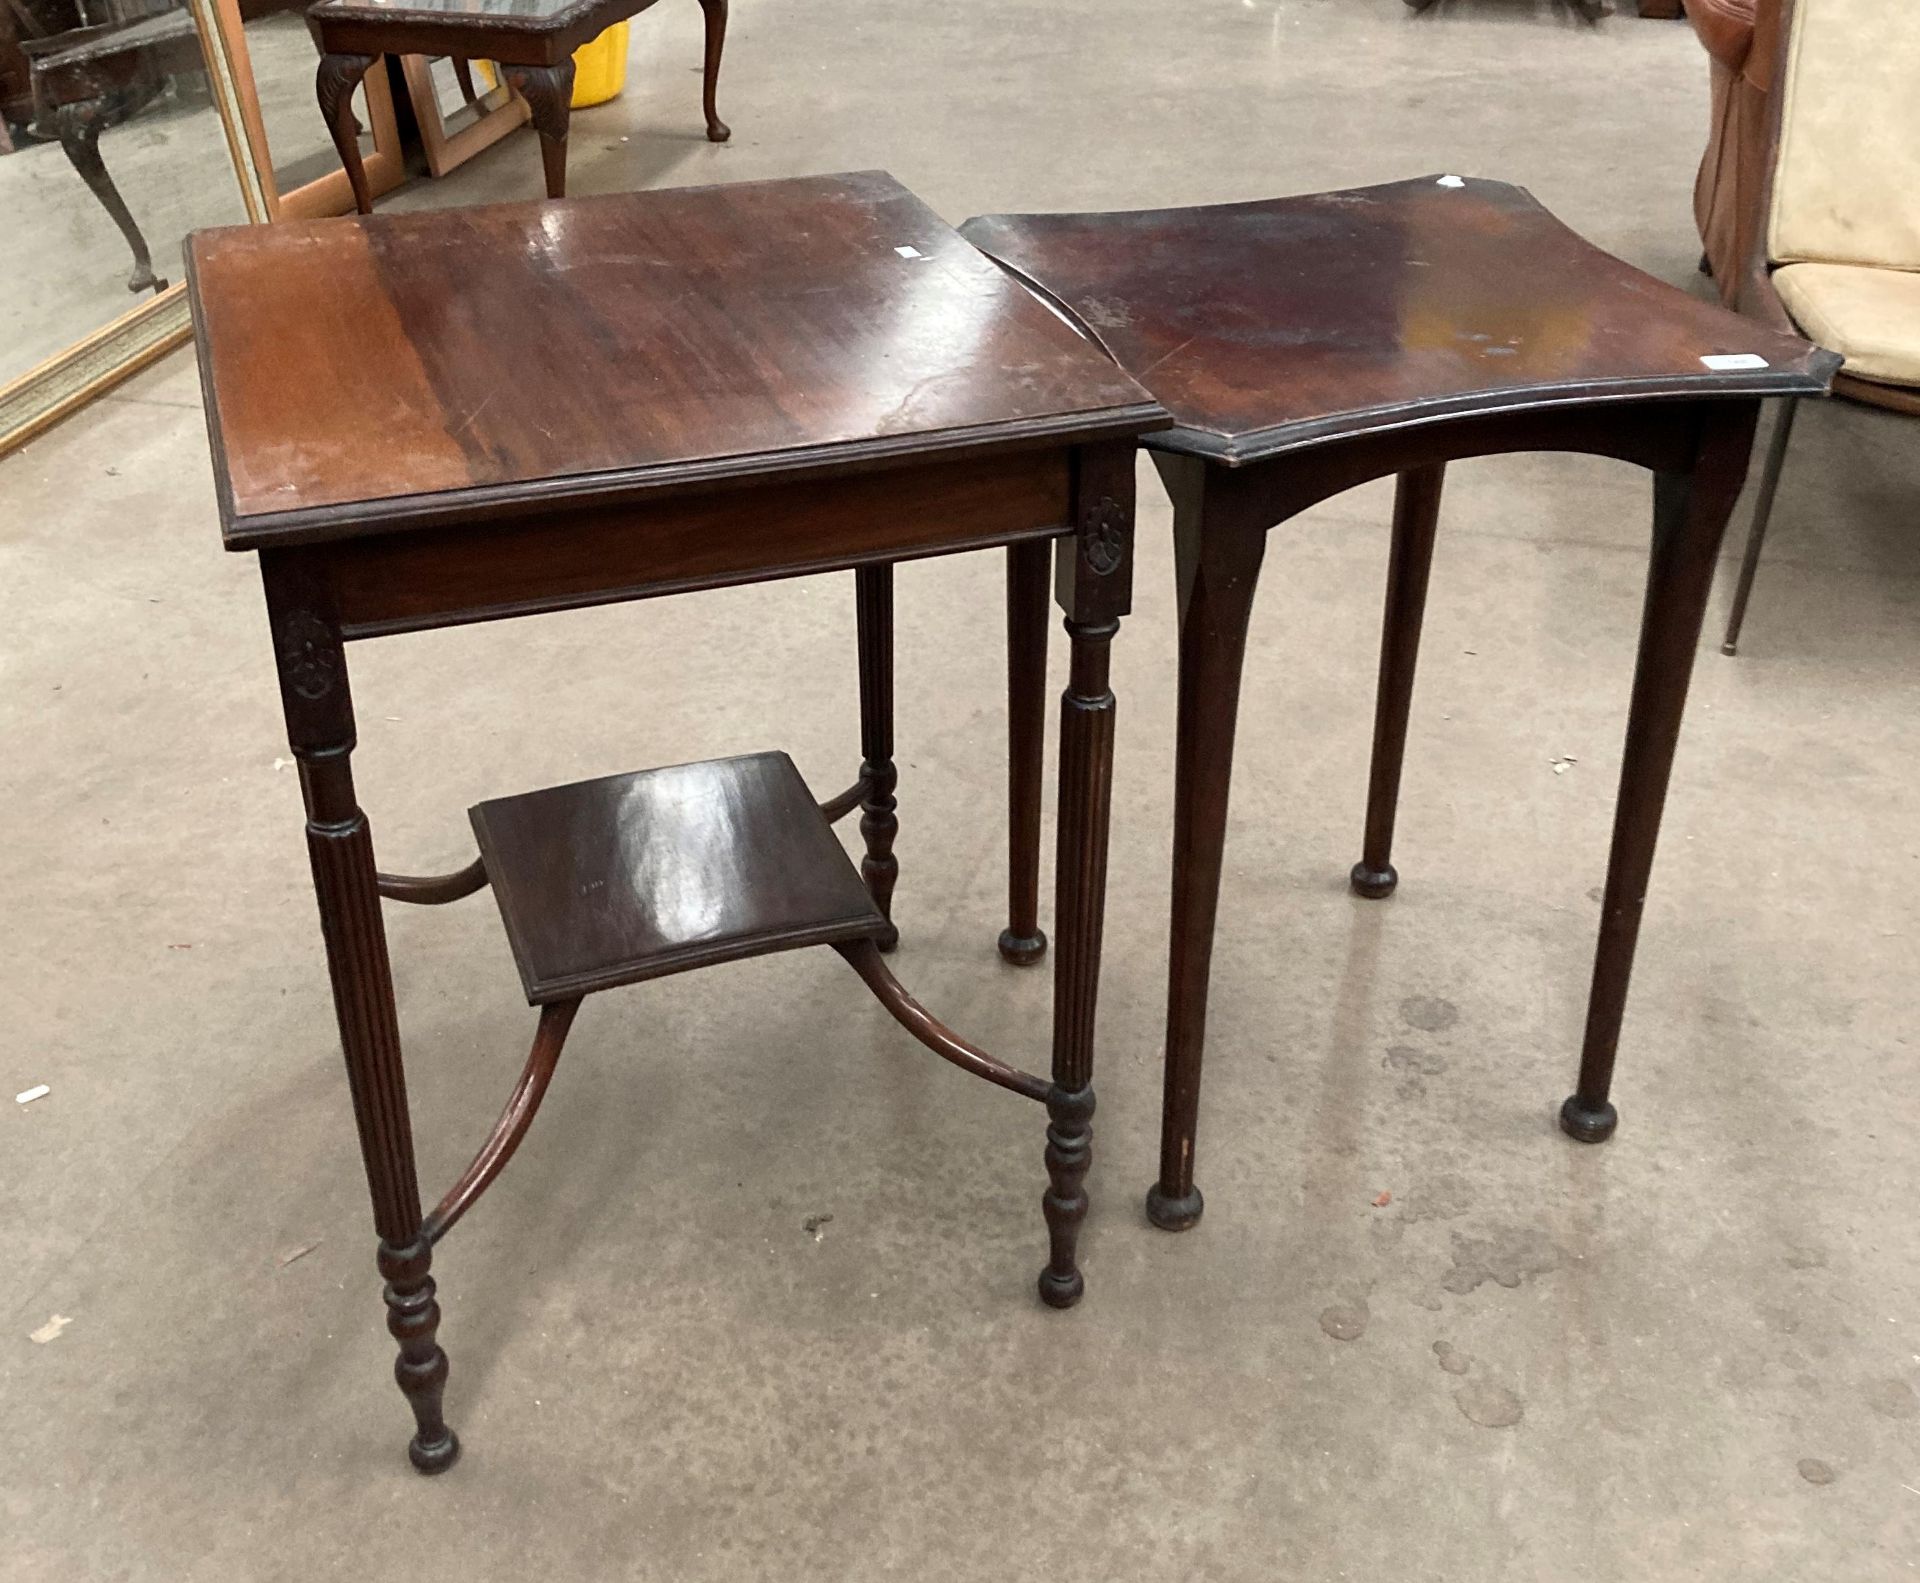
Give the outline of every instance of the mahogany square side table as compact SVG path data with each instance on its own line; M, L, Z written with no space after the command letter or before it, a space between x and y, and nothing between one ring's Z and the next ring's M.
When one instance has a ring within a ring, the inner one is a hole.
M1563 1130L1583 1142L1606 1140L1618 1119L1608 1096L1638 930L1697 641L1723 529L1742 485L1760 399L1824 392L1838 359L1668 286L1585 243L1517 186L1435 175L1378 187L1251 203L1138 212L980 217L961 231L1065 312L1168 407L1174 426L1143 438L1173 498L1180 628L1173 887L1161 1167L1146 1207L1155 1225L1178 1231L1201 1217L1194 1150L1209 981L1244 643L1269 531L1320 501L1371 479L1398 474L1363 855L1350 877L1359 896L1385 898L1398 883L1390 852L1428 572L1447 462L1510 451L1579 451L1632 462L1654 473L1652 552L1578 1084L1560 1112ZM1034 700L1044 683L1045 609L1010 577L1010 690ZM1015 894L1030 888L1038 848L1015 808Z
M1075 1244L1085 1211L1114 717L1107 653L1130 596L1134 439L1167 417L1136 384L882 172L200 233L189 246L189 274L225 545L259 555L284 714L305 800L307 840L403 1389L418 1421L410 1457L426 1473L453 1463L430 1251L505 1166L537 1110L583 997L721 961L814 945L833 946L905 1029L951 1063L1046 1106L1050 1258L1039 1291L1055 1307L1081 1296ZM470 811L480 855L461 872L424 878L380 872L354 786L347 646L372 637L853 567L859 591L863 769L856 787L819 805L783 753L620 775L488 801ZM1051 1074L1034 1076L972 1045L915 1003L882 961L893 878L891 563L991 546L1050 545L1073 661L1061 712L1058 933ZM538 1027L523 1077L472 1163L430 1213L422 1213L381 901L443 904L492 886ZM828 827L857 805L863 809L864 880Z

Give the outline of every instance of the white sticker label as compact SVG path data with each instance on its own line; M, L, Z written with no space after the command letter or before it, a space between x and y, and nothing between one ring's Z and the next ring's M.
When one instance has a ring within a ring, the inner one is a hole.
M894 252L904 259L919 259L926 256L917 249L910 245L901 245L894 248Z
M1766 359L1755 353L1703 355L1700 359L1701 363L1710 370L1718 372L1764 369L1770 366Z
M1448 174L1439 178L1437 184L1447 188L1462 188L1465 184L1463 179L1456 175Z

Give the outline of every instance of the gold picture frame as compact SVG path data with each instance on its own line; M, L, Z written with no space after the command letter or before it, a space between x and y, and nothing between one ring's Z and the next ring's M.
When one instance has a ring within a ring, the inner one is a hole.
M14 450L127 377L185 341L191 332L183 282L134 307L86 337L0 387L0 456Z

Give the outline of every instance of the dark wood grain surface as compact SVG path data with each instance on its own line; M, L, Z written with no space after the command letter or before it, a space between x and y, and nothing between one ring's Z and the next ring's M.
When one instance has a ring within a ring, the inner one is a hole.
M471 810L472 822L530 1003L541 1003L778 949L882 936L889 926L785 753L769 752L596 779L481 803Z
M558 65L570 61L572 52L609 26L651 8L658 0L398 0L390 5L379 0L323 0L306 14L324 53L336 55L396 53L470 53L481 59L498 57L496 64Z
M636 489L926 457L946 445L980 448L1130 435L1165 418L1139 387L885 173L871 173L200 232L191 239L189 268L226 540L235 549L394 529L396 501L434 499L450 514L512 502L556 507Z
M394 18L468 18L529 27L562 24L577 14L589 11L605 0L323 0L306 12L313 21L324 24L343 17ZM654 0L643 0L642 8Z
M1825 387L1831 355L1676 290L1591 246L1515 185L1432 175L1371 188L1239 204L1121 213L983 216L965 223L961 233L1053 298L1171 411L1176 426L1144 441L1237 464L1333 438L1450 416L1601 400L1815 393ZM1714 370L1703 356L1756 355L1764 366Z

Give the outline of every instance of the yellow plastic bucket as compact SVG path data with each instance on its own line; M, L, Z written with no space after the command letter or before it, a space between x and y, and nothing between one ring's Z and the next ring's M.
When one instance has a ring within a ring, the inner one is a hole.
M623 90L627 67L630 22L623 20L612 25L574 53L575 77L570 107L576 110L604 103L618 96Z

